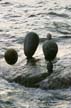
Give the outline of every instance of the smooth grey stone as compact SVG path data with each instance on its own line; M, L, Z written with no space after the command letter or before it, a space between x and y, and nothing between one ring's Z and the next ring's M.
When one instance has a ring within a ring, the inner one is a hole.
M32 32L30 32L25 36L24 43L24 53L27 58L28 59L32 58L32 57L34 54L38 46L39 42L39 37L36 33Z
M18 55L15 49L8 49L5 53L4 57L5 57L6 62L11 65L15 64L17 62L18 56Z
M49 76L53 71L53 64L50 60L47 64L48 74Z
M43 52L46 60L49 61L50 61L54 60L57 54L58 50L58 46L55 41L54 42L51 38L51 40L48 40L43 43L43 47L41 48L43 48Z

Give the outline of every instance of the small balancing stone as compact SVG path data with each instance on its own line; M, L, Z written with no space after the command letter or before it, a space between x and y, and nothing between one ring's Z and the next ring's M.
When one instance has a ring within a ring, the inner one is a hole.
M15 64L17 62L18 56L18 55L15 49L8 49L5 53L4 57L5 57L6 62L11 65Z
M48 74L49 76L53 71L53 64L50 60L47 64Z
M39 37L36 33L32 32L29 32L26 36L24 40L24 53L27 58L27 59L31 59L35 52L39 43Z

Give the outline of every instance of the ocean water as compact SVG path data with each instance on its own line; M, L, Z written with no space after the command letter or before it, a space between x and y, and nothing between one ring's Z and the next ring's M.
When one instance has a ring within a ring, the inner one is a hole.
M26 57L25 56L23 50L23 41L25 36L28 32L33 31L37 33L39 36L41 41L44 37L45 40L48 32L49 33L50 32L53 36L53 38L57 40L58 43L59 41L59 48L61 49L58 54L58 57L62 57L67 54L71 49L71 5L71 0L27 0L0 0L0 108L71 108L71 88L69 87L68 89L50 90L46 90L31 88L27 88L19 84L13 83L8 82L5 78L4 80L4 74L6 77L6 73L4 73L13 69L14 69L16 72L19 67L21 67L23 71L23 67L25 64ZM13 48L16 49L17 52L19 57L17 63L13 66L8 65L5 61L4 59L4 55L5 51L9 48ZM38 49L34 56L40 58L38 57L42 54L41 45L39 45ZM69 57L71 53L69 52ZM40 54L39 52L40 49Z

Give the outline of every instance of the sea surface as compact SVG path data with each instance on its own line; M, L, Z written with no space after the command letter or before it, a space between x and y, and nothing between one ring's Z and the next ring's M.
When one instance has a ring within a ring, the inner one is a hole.
M14 69L16 72L19 67L21 67L22 69L19 71L23 71L23 66L25 65L26 58L23 51L23 44L25 35L29 32L32 31L36 32L39 36L41 41L42 40L45 39L46 41L47 33L51 32L50 33L54 36L52 37L57 40L58 43L59 41L59 48L61 48L61 49L58 54L58 57L62 57L67 54L70 49L71 51L71 0L0 0L0 108L71 108L71 87L68 88L68 89L44 90L35 88L31 88L25 87L19 84L13 82L13 83L8 82L6 79L4 79L5 72L8 71L8 72L12 69ZM9 48L14 48L17 52L19 57L17 63L13 66L8 65L4 59L4 55L5 51ZM42 51L40 45L37 51L34 56L39 58L39 57L42 53Z

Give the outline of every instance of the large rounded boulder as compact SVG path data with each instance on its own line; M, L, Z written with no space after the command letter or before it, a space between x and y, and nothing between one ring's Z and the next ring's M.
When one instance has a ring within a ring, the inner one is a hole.
M36 50L39 43L39 37L36 33L32 32L29 32L26 36L24 40L24 53L27 58L28 59L32 58L32 57L34 54Z

